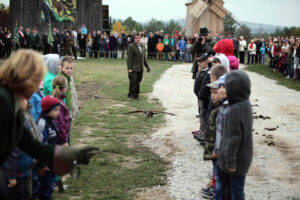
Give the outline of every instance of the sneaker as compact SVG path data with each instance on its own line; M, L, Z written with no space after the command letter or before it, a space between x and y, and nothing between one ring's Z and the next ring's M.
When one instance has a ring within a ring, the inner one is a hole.
M202 193L206 193L210 191L212 187L208 187L206 188L202 188L201 191Z
M213 188L209 188L211 189L207 192L202 192L202 196L207 199L214 199L214 193Z
M285 78L289 79L291 77L289 75Z

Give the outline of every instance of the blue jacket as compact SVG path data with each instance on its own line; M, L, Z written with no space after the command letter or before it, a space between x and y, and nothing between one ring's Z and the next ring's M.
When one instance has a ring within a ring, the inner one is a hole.
M39 92L35 92L32 96L29 101L30 104L32 104L32 107L30 111L35 121L37 121L37 120L39 117L42 111L41 105L41 101L44 96L44 95Z
M178 44L180 50L185 50L186 48L186 41L184 40L180 40Z

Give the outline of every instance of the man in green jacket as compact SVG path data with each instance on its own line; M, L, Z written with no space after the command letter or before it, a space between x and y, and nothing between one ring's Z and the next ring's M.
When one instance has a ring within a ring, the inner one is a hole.
M147 62L145 55L145 50L143 46L141 45L140 40L141 39L140 35L135 35L135 42L128 46L128 54L127 63L129 82L129 89L128 98L134 99L138 99L139 98L140 88L140 82L142 81L143 73L143 66L147 67L147 72L151 72Z

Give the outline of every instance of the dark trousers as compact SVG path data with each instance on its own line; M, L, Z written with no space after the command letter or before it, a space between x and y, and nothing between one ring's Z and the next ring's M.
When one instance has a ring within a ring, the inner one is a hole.
M245 51L241 51L239 52L240 58L240 63L243 64L244 64L245 55Z
M75 60L77 59L76 47L74 46L72 46L72 50Z
M250 64L250 60L251 60L251 64L253 64L255 56L256 55L250 54L248 52L248 64Z
M130 73L128 73L129 83L129 90L128 97L133 98L137 98L139 97L140 89L140 82L142 81L143 73L144 72L138 72L134 71Z
M30 177L17 178L17 183L15 187L13 188L8 188L8 179L6 176L3 181L3 182L0 186L0 199L15 200L30 200L31 198L31 188L32 183L31 181L31 177L29 176Z
M51 198L53 190L54 176L55 176L53 172L51 171L47 172L46 172L44 176L40 176L39 179L41 186L40 184L40 188L38 192L39 200L49 200L53 199Z
M255 64L256 64L260 63L261 57L260 51L256 51L255 60Z
M86 57L86 46L80 46L80 56L82 57Z

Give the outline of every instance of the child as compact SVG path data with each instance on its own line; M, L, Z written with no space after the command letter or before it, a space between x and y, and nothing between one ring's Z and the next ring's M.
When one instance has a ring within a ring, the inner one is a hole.
M3 177L5 182L0 184L0 199L21 200L27 200L31 199L31 170L33 163L33 159L25 153L19 148L15 148L4 164L1 166L2 170ZM24 98L19 98L22 111L26 112L27 104L27 100ZM26 128L31 129L31 127L27 120L24 124Z
M279 62L278 67L280 72L282 76L284 76L287 70L287 53L285 48L281 48L281 53L279 57Z
M39 118L41 111L41 101L44 96L42 90L43 92L43 82L41 82L40 87L37 92L34 93L30 99L29 102L31 106L31 114L33 117L35 121Z
M77 94L76 92L75 83L72 76L74 69L74 60L73 58L69 56L65 56L62 60L62 69L60 73L59 71L59 75L61 75L65 77L67 79L68 85L66 96L66 97L64 100L67 106L69 113L71 119L77 118L79 113L78 106Z
M161 60L163 59L163 55L164 45L161 40L162 39L159 39L157 45L156 44L156 49L158 53L158 59Z
M44 143L56 145L57 143L58 129L56 123L53 121L58 118L60 107L60 103L56 98L49 96L45 96L42 100L41 104L42 108L42 112L37 122L37 127L39 131L43 136L43 138L42 139ZM51 196L53 191L52 187L54 179L54 173L52 169L50 167L49 163L43 162L44 161L39 161L37 165L40 177L39 178L41 186L38 192L38 195L40 199L51 199Z
M60 109L59 114L56 120L55 121L58 127L58 144L61 144L65 146L68 146L69 137L70 125L70 118L67 107L63 100L67 91L68 84L66 78L60 75L53 79L53 84L52 82L53 87L53 91L52 96L59 100L60 105Z
M56 75L60 72L61 68L60 59L59 60L59 55L55 54L48 54L44 56L43 56L45 64L46 64L48 71L48 72L45 76L43 83L43 94L46 95L52 95L52 81Z
M207 121L206 134L206 138L204 142L204 160L212 160L213 164L213 182L208 184L209 187L207 188L202 189L202 195L208 198L209 197L213 197L213 189L212 184L215 187L216 161L216 158L212 158L213 153L215 144L216 136L216 118L219 111L220 104L219 101L221 100L218 94L219 85L217 80L223 75L227 73L225 66L221 65L217 65L212 67L210 71L210 78L211 84L208 84L208 88L209 86L211 90L211 101L208 110L207 114L208 118Z
M266 49L265 44L263 41L261 48L260 47L261 59L261 64L265 65L266 61L266 56L265 58L266 53Z
M220 64L226 67L228 73L229 70L230 72L230 66L228 57L221 53L217 53L214 57L212 61L213 65L216 64Z
M209 69L208 66L208 56L205 54L200 57L201 58L196 58L196 59L198 63L198 72L195 80L194 91L194 92L198 98L198 104L200 123L200 131L198 132L194 132L194 137L200 141L204 141L205 135L205 117L209 102L210 92L210 88L206 85L210 83Z
M233 56L228 56L229 63L230 67L230 71L237 70L239 69L239 61L237 57Z
M180 41L178 43L179 48L180 52L180 61L184 61L185 59L186 44L186 42L184 36L182 36Z
M294 44L291 44L288 49L288 50L287 62L288 74L287 78L293 79L294 75L293 64L294 66L294 60L293 56L294 48Z
M249 100L251 83L247 74L242 71L233 71L226 74L225 84L227 97L229 106L225 114L224 127L222 131L222 137L218 152L218 167L220 168L221 176L229 181L224 185L229 187L231 195L231 199L235 199L244 200L244 192L245 178L251 164L253 153L253 141L252 136L253 116L251 104Z

